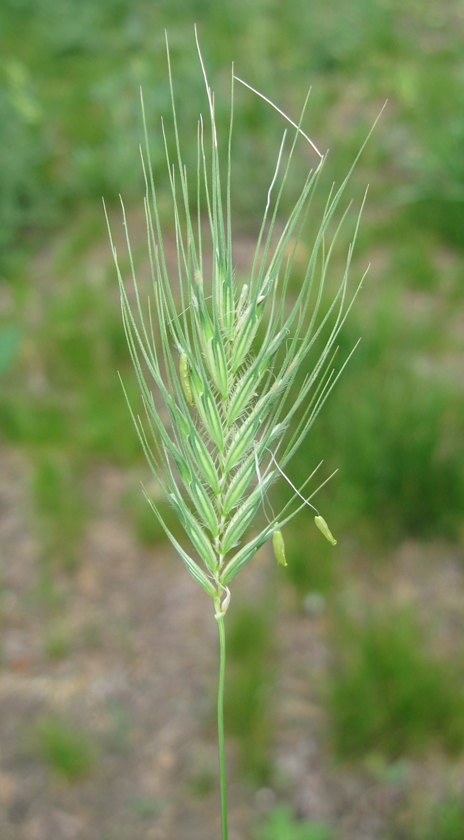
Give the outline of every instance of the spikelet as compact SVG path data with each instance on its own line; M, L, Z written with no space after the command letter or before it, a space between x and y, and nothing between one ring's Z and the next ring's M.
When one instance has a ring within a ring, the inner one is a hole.
M188 358L186 354L182 353L180 357L179 368L179 372L183 389L188 403L192 406L194 404L191 386L190 384L189 371Z
M236 324L233 335L233 350L230 365L233 372L235 372L245 360L258 327L260 319L256 313L256 309L250 306L245 311Z
M203 486L200 481L192 480L188 487L189 492L198 514L215 539L218 535L219 531L219 526L217 514L214 506L206 490Z
M249 459L240 469L236 471L229 483L222 502L222 511L223 515L228 515L232 509L238 505L243 498L246 491L254 476L255 478L256 468L254 459Z
M238 466L245 455L253 445L260 423L260 419L255 416L250 416L241 424L237 426L226 454L224 465L224 472L227 476L234 468Z

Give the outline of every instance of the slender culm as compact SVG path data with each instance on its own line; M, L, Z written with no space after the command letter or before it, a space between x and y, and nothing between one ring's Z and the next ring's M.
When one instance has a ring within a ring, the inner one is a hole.
M225 658L226 657L225 638L224 613L216 614L219 632L220 650L220 658L219 679L217 709L218 735L220 779L220 800L221 814L222 840L227 840L228 836L227 815L227 799L226 786L225 763L224 724L223 714L224 696Z

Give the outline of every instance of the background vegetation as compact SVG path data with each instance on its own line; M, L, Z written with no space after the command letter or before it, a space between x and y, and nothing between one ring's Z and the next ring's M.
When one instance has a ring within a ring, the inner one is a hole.
M205 62L217 95L218 121L227 137L231 61L238 73L297 119L309 84L312 90L304 127L321 149L330 148L326 185L343 177L386 98L389 104L354 174L350 195L358 207L366 184L371 184L353 268L353 279L372 263L364 291L342 337L339 355L343 360L361 335L361 344L290 472L298 485L323 457L325 470L340 469L319 503L340 543L334 552L304 515L286 536L290 609L323 616L331 663L321 698L330 711L326 744L333 757L349 763L380 753L387 762L419 755L461 753L464 740L463 651L433 645L433 631L443 618L433 605L423 612L412 602L405 614L395 603L395 562L401 547L413 543L426 555L429 577L451 553L462 573L464 485L463 363L464 273L464 17L459 1L335 0L323 4L269 0L157 0L3 0L0 9L0 428L3 445L26 456L33 527L41 546L36 586L45 607L44 628L47 656L72 657L74 640L62 629L56 576L73 576L80 561L81 542L93 513L87 478L96 464L123 467L128 478L121 497L121 515L129 517L138 540L149 547L161 544L162 536L137 488L144 466L115 371L121 371L130 395L138 393L128 360L101 206L103 195L118 226L118 192L123 193L134 235L136 260L142 275L146 267L141 216L142 178L137 148L141 138L138 89L142 84L150 126L154 174L161 196L168 185L159 115L170 115L163 28L169 32L185 155L194 167L196 119L206 106L192 33L197 22ZM276 637L263 607L231 611L234 690L229 699L230 733L241 739L245 773L257 783L273 783L271 725ZM233 156L235 237L246 257L260 220L284 125L274 111L244 89L237 89ZM62 720L39 721L34 738L36 753L69 779L92 770L98 754ZM428 813L392 819L389 836L452 839L462 835L463 810L451 789ZM298 824L286 806L269 814L255 836L267 839L332 837L331 826ZM290 206L310 153L303 147L282 211ZM464 625L464 602L455 613L456 627ZM272 577L263 603L274 599ZM342 265L346 237L335 254ZM162 203L167 227L171 224L168 203Z

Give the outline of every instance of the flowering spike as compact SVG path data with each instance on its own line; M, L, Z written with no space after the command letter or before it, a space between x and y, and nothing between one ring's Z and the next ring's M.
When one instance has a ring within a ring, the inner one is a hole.
M145 210L154 300L147 314L142 310L125 216L125 227L134 294L126 292L112 240L111 245L118 272L124 329L146 411L147 427L132 413L141 444L163 494L169 499L206 568L204 573L168 534L196 579L219 605L228 583L271 535L278 563L286 565L282 529L300 509L312 507L309 497L287 479L294 493L286 506L251 538L246 538L230 560L225 560L265 503L265 495L297 451L344 367L333 376L332 360L338 336L357 293L348 296L348 274L353 252L354 239L347 254L346 268L327 307L326 281L340 225L332 223L357 157L345 180L329 194L314 240L307 249L308 263L292 298L286 296L298 242L303 239L305 219L325 161L322 156L302 183L301 191L286 222L278 226L281 198L293 163L296 141L307 138L299 125L283 115L296 131L285 159L283 138L269 191L250 275L242 285L235 282L232 257L230 185L231 133L228 147L225 214L221 195L223 190L213 96L200 55L209 107L211 135L208 139L201 119L198 133L196 203L198 215L204 198L209 225L208 242L203 242L203 225L191 217L192 197L183 160L175 108L170 62L169 79L173 108L176 165L172 165L166 145L178 262L179 300L175 298L166 260L144 114L145 150L142 163L146 187ZM324 519L318 515L314 521L329 542L337 544ZM208 274L203 254L212 253L211 269ZM297 381L298 370L305 366L306 376ZM261 322L265 327L260 345L258 330ZM159 408L158 396L164 402L165 410ZM354 240L359 229L359 216L355 226Z

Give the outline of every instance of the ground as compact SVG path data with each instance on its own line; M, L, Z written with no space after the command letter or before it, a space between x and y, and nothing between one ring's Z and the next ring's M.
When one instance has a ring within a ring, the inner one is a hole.
M40 557L28 505L28 461L11 449L1 449L1 509L3 652L0 679L0 728L2 747L0 778L0 823L2 840L172 840L214 840L220 832L214 717L217 641L211 603L170 549L148 550L137 545L121 505L127 480L127 470L97 466L87 480L94 513L85 533L76 570L60 574L53 595L40 592ZM335 824L337 840L382 840L407 798L428 790L436 795L445 777L464 783L464 762L448 763L438 756L386 766L378 756L355 767L335 763L327 742L327 720L321 688L330 660L324 614L296 612L290 590L284 590L276 602L278 669L272 700L275 724L271 755L276 783L263 788L241 785L237 748L232 738L227 743L231 840L248 840L254 824L281 798L291 803L299 816ZM393 596L400 602L412 602L425 612L439 600L445 617L438 627L440 642L452 650L462 623L459 606L464 592L464 572L452 552L442 558L441 571L411 543L400 548L391 568L367 576L356 597L368 597L395 581ZM60 774L40 736L46 721L66 721L87 745L82 772ZM262 592L270 557L263 551L233 589L233 598ZM64 639L58 652L56 639Z

